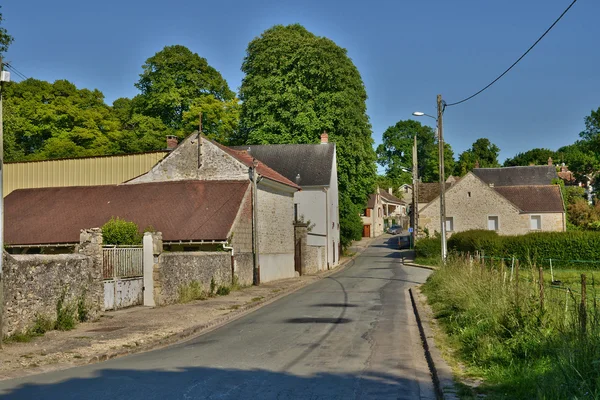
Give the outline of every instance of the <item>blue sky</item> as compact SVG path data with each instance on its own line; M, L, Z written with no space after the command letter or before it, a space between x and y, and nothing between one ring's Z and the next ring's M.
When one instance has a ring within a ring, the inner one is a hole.
M467 0L373 1L369 2L321 0L301 1L275 0L242 1L122 0L87 1L75 0L8 0L2 2L4 25L16 39L5 58L27 76L45 80L68 79L79 87L96 88L103 92L109 104L118 97L133 97L137 92L134 86L145 60L167 45L182 44L204 57L223 75L233 90L237 90L243 77L240 68L248 42L274 24L300 23L317 35L328 37L347 50L362 75L369 98L367 105L376 145L387 127L409 117L416 110L434 114L436 96L439 92L448 103L457 101L480 89L511 64L551 23L569 4L571 0ZM487 137L501 148L500 163L519 152L536 147L556 148L574 142L584 127L583 118L600 106L600 53L598 49L600 2L593 0L579 0L562 20L531 53L506 76L484 93L466 103L446 109L443 133L457 155L469 147L478 137ZM424 119L423 123L434 124L434 120Z

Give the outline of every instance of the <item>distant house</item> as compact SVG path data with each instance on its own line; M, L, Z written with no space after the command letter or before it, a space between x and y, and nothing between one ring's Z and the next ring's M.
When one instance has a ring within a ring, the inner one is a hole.
M494 230L501 234L522 234L534 231L565 231L566 223L562 197L559 186L551 184L557 177L556 169L552 166L529 166L531 167L476 168L446 190L446 230L448 234L473 229L485 229ZM419 210L419 220L421 228L426 228L432 233L440 230L439 209L439 193L434 199Z
M340 257L340 240L339 201L337 171L336 144L328 142L328 136L325 132L321 137L321 144L292 144L254 145L235 147L236 150L246 150L249 155L263 162L287 178L300 186L302 190L294 193L294 220L310 223L307 241L311 253L309 257L316 262L317 271L338 265Z
M386 229L392 225L397 225L406 226L408 221L407 218L407 203L392 194L391 188L386 191L377 187L376 193L370 195L365 211L362 216L363 228L363 237L376 237L384 233Z

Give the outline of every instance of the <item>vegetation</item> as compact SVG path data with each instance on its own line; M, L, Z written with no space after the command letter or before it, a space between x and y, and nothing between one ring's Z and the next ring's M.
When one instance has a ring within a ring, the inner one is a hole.
M138 245L142 243L143 236L140 232L139 228L134 222L130 222L118 217L112 217L109 221L102 226L103 240L104 244L115 245Z
M7 51L11 43L13 42L13 38L4 27L0 27L0 55L1 55ZM2 13L0 13L0 24L1 24L3 20Z
M353 240L361 239L362 225L359 214L366 204L367 198L374 188L376 170L371 127L366 111L366 92L360 74L345 50L329 39L316 36L299 24L285 26L277 25L267 30L249 43L242 67L245 74L240 90L242 105L239 135L236 142L245 144L319 143L321 132L327 131L330 141L337 144L338 178L340 193L339 207L342 243L345 247Z
M229 286L219 285L216 291L216 295L223 296L230 294L231 289Z
M587 301L581 301L581 288L566 289L564 277L563 287L552 287L548 274L543 275L540 286L538 270L529 265L513 270L501 263L481 265L451 256L445 267L434 272L423 287L437 319L448 336L447 343L452 349L452 354L464 367L462 376L482 378L485 382L471 393L473 398L482 393L492 399L564 399L568 398L595 399L600 398L600 371L597 367L597 361L600 357L600 311L597 306L594 275L588 277Z
M430 265L435 266L440 264L441 258L441 236L437 232L433 237L427 237L417 240L415 244L415 262L426 265Z
M500 167L498 160L498 155L500 151L499 147L492 143L486 138L479 138L473 143L471 148L460 154L458 160L456 167L456 175L463 176L473 169L478 161L480 168L487 168Z
M196 300L203 300L207 299L207 295L204 291L200 282L196 280L191 280L187 285L183 285L179 287L178 294L178 299L179 303L187 303Z
M586 266L595 267L600 261L600 232L586 231L556 232L536 232L523 235L507 236L501 236L492 231L482 230L472 230L453 234L448 241L448 247L451 251L464 253L469 252L474 255L475 250L489 257L506 258L514 257L522 262L529 260L540 265L549 266L549 259L553 260L553 266L562 268L575 266L580 267Z
M67 303L66 300L67 291L66 289L62 291L57 302L56 308L57 318L55 324L54 329L62 331L72 330L76 325L77 321L76 316L76 305L72 303Z
M558 158L555 151L549 149L543 148L535 148L524 152L518 153L515 157L506 159L503 165L505 167L517 166L540 165L546 165L550 157L554 160Z

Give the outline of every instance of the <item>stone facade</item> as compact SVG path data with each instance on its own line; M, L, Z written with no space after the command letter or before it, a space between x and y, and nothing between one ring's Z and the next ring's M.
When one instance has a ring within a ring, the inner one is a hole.
M5 307L3 332L5 336L24 331L33 325L38 315L56 319L56 309L57 301L65 290L67 303L75 303L83 297L91 318L96 318L102 310L103 298L103 291L101 271L101 264L97 264L93 257L80 254L46 255L19 255L11 256L4 252L4 307Z
M231 286L232 280L231 257L229 252L179 252L175 253L162 253L159 257L159 261L154 270L154 299L156 305L164 305L177 303L179 300L179 291L193 281L199 281L206 292L210 292L210 285L212 278L217 285Z
M282 188L276 188L279 184L272 184L264 179L258 186L257 202L258 220L259 255L261 282L267 282L273 280L294 277L294 245L293 212L294 206L293 191L288 189L288 193L284 192Z
M452 230L447 229L448 236L455 232L476 229L488 229L488 217L498 217L498 233L504 235L519 235L531 232L531 215L540 216L542 231L563 231L564 213L523 213L505 198L472 174L468 174L446 192L446 217L452 219ZM431 234L440 231L440 206L439 197L419 210L419 222L421 230L427 228Z
M198 134L192 134L147 173L129 181L128 184L176 180L190 180L194 179L211 180L248 180L248 168L238 162L204 137L198 138Z

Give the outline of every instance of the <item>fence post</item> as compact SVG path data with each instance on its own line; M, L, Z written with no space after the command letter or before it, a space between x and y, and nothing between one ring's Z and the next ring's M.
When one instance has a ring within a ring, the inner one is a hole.
M516 261L515 270L515 300L518 308L519 302L519 260Z
M581 331L582 335L585 335L587 331L587 322L586 299L586 275L581 273L581 301L579 313L580 313Z
M544 284L543 273L543 269L540 265L539 270L539 282L540 302L540 308L542 312L544 309Z
M553 268L552 262L552 259L549 259L550 265L551 279L551 283L555 282L554 281Z

